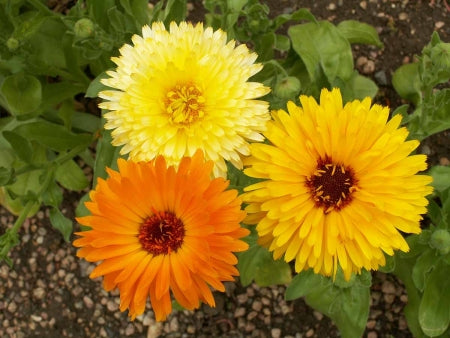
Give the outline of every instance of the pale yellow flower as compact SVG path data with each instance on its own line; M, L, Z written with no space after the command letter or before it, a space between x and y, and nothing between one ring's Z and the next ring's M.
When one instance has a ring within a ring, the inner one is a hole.
M242 168L241 156L249 155L249 141L262 141L266 123L270 118L267 102L255 100L271 91L258 82L248 82L249 78L261 70L262 65L254 63L257 57L256 53L250 53L245 45L236 46L234 41L227 42L227 34L221 30L204 29L202 24L193 25L185 22L179 24L171 23L169 31L159 22L142 28L142 36L134 35L132 39L133 45L124 45L120 50L120 56L111 59L117 64L117 69L106 73L111 77L102 81L106 85L115 89L102 91L99 96L105 100L99 107L107 110L105 129L112 129L113 145L123 146L121 152L136 161L148 161L162 154L169 164L178 164L183 156L191 156L199 149L203 149L206 159L214 161L214 175L226 176L226 160L238 168Z

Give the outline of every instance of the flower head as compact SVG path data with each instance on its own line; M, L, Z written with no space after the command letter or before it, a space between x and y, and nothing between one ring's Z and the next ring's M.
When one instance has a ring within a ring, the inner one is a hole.
M330 91L323 89L320 98L320 106L312 97L300 96L302 109L290 101L287 106L289 114L282 110L273 113L274 121L269 123L265 135L272 144L252 144L251 149L252 155L245 164L247 175L265 180L247 188L242 200L249 204L247 223L256 223L261 245L266 245L276 258L283 256L286 261L295 260L296 272L313 267L314 272L334 276L339 265L348 280L352 273L360 273L361 269L375 269L385 264L384 252L392 256L395 249L409 251L408 245L399 231L407 233L419 233L421 216L426 210L427 200L425 196L431 193L431 177L415 174L426 168L426 157L422 155L408 155L419 145L418 141L405 141L409 131L399 127L402 118L397 114L388 122L389 109L376 104L372 106L370 98L350 102L343 106L340 92L337 88Z
M183 158L177 170L174 166L167 167L163 156L158 156L154 161L137 163L118 159L119 172L108 169L109 178L105 180L99 179L96 189L90 193L91 202L85 204L93 215L77 218L78 222L92 229L77 233L81 238L76 239L73 244L80 249L77 255L91 262L100 262L89 277L104 276L103 285L107 291L118 288L120 292L120 310L129 309L129 315L133 318L143 313L148 295L157 320L164 320L172 310L170 292L182 306L188 309L198 308L201 301L214 307L214 300L209 286L224 292L223 281L233 281L238 272L234 266L238 261L233 253L247 249L248 245L239 239L248 234L248 230L241 227L239 223L246 215L240 208L241 202L235 190L225 190L229 183L222 178L210 179L213 162L205 162L202 154L199 150L192 158Z
M250 52L244 44L236 47L234 41L227 42L227 34L220 30L214 31L210 28L203 29L202 24L193 25L184 21L178 25L172 22L168 32L162 23L158 22L149 27L145 25L142 30L142 36L134 35L132 39L134 46L124 45L120 50L121 56L112 59L117 65L117 70L106 73L111 77L102 81L106 85L115 89L102 91L99 96L107 101L100 104L101 108L109 110L105 115L106 120L105 129L112 129L113 144L118 146L123 145L122 154L129 153L130 158L136 161L148 161L159 155L164 155L169 164L178 164L183 156L192 156L197 149L203 149L206 158L214 162L214 175L227 176L225 160L242 169L241 155L249 155L249 141L262 141L264 137L259 133L265 130L265 124L270 118L267 102L255 100L269 92L269 88L255 82L248 82L249 78L261 70L262 65L254 63L258 55Z

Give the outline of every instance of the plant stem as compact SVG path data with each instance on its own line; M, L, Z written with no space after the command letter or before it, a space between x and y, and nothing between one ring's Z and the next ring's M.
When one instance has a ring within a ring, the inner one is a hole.
M20 213L20 214L16 220L12 228L8 230L8 232L16 234L23 223L27 217L27 216L35 202L36 201L30 200L26 203L26 205L25 206Z
M28 0L29 3L37 9L45 13L54 16L52 15L56 15L56 13L51 10L46 6L38 0Z

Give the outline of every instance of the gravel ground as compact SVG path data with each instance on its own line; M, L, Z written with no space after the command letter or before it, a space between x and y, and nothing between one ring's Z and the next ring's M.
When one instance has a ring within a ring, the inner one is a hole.
M61 235L50 226L46 209L42 209L36 216L26 221L20 232L21 243L10 252L14 265L11 270L4 262L0 263L0 337L235 337L338 337L339 333L333 323L326 317L307 306L302 299L291 301L284 301L285 286L259 287L253 284L245 288L238 283L228 283L225 294L215 293L217 308L211 308L204 305L198 311L174 311L165 323L157 323L150 308L132 323L125 314L118 310L119 298L117 292L106 293L102 288L100 279L90 280L88 276L94 265L78 259L71 244L64 242ZM271 0L268 3L274 15L308 6L319 19L327 19L336 23L346 19L360 20L376 27L385 46L383 50L365 46L354 46L355 64L360 72L373 78L381 88L376 100L393 108L403 103L391 88L390 79L393 71L402 64L411 62L429 40L432 30L437 29L444 41L449 41L450 31L448 4L443 0L422 1L394 0L344 1L319 0L315 1ZM411 337L402 311L408 299L402 284L391 276L377 272L373 274L370 314L364 337ZM425 141L420 151L429 155L430 164L450 165L449 131L433 136ZM66 216L73 219L75 208L82 194L66 193L63 211ZM0 233L12 225L15 218L0 206ZM195 21L201 20L203 13L200 0L190 3L190 19ZM51 1L58 5L58 11L63 12L65 7L70 5L71 1Z
M6 264L0 265L0 323L0 337L209 337L213 336L228 337L335 337L339 336L336 328L328 318L306 306L302 300L284 301L285 286L260 287L255 284L245 288L238 283L227 283L226 294L215 293L217 307L213 308L204 305L197 311L174 311L165 323L156 323L151 309L133 322L129 321L126 314L118 311L119 301L118 292L106 293L101 286L101 279L91 280L87 277L95 266L75 257L76 250L69 244L63 242L59 233L51 228L45 211L41 209L36 216L26 221L21 231L21 243L11 254L15 266L11 270ZM376 272L371 295L372 308L367 325L366 336L372 338L385 336L379 332L386 331L397 337L410 337L402 310L408 298L402 286L390 276ZM12 225L14 218L1 208L0 215L1 224ZM71 218L72 210L65 208L64 213ZM73 193L67 199L76 197Z

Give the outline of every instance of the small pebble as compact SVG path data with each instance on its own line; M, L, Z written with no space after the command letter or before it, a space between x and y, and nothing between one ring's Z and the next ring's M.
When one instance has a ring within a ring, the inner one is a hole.
M44 298L46 294L46 292L44 288L40 287L37 288L33 290L33 295L36 299L40 300Z
M435 28L438 29L442 28L445 24L443 21L439 21L435 23Z
M186 332L189 334L194 334L196 331L195 327L192 325L188 325L186 329Z
M315 318L319 321L321 321L322 320L324 316L321 312L317 311L313 311L313 314Z
M257 317L258 313L255 311L251 311L247 316L247 320L251 321L252 320Z
M42 317L34 315L31 315L31 319L36 322L40 322L42 321Z
M130 336L134 334L135 333L135 329L134 325L130 323L131 324L128 324L125 330L125 334L126 336Z
M259 301L254 301L252 305L252 309L258 312L261 311L262 307L262 303Z
M106 305L108 310L112 312L116 311L118 310L118 306L114 301L110 300L108 300Z
M89 297L85 295L83 298L83 301L85 305L88 309L91 309L92 308L94 304L92 299Z
M375 70L375 65L374 61L370 60L368 60L366 64L363 66L362 71L365 74L370 74L374 72Z
M387 280L383 282L382 287L381 289L383 293L388 294L395 294L396 289L393 283Z
M402 13L399 13L398 17L400 21L404 21L408 19L408 14L404 12L400 12Z
M369 320L366 325L366 328L370 329L374 329L376 325L376 321L374 320Z
M376 338L378 337L376 332L374 331L370 331L369 333L368 331L367 338Z
M8 305L7 309L10 313L14 313L17 309L17 304L14 302L12 302Z
M281 335L281 329L277 328L273 328L272 330L271 328L271 334L272 338L279 338Z
M357 68L361 68L363 66L367 63L368 59L366 56L361 56L357 58L356 62L356 66Z
M238 295L237 296L237 300L238 304L242 304L246 303L248 299L248 295L246 294L240 294Z
M441 157L439 160L440 165L445 166L449 166L450 164L450 160L446 157Z
M234 318L238 318L244 316L246 312L246 309L244 307L240 307L236 309L234 313Z
M314 334L314 329L309 329L306 333L306 337L312 337Z
M384 301L388 304L392 304L395 300L395 294L384 294L383 297Z
M173 317L170 321L169 325L170 331L171 332L178 332L179 326L178 318L177 317Z

